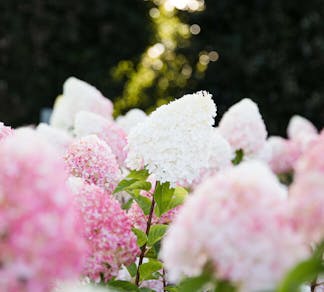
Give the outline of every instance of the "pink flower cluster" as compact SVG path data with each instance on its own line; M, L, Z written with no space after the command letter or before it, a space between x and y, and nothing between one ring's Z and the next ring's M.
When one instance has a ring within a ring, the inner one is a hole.
M301 154L301 151L297 144L293 141L288 140L277 136L271 136L267 141L267 145L270 149L271 153L270 152L270 157L268 163L273 172L278 174L282 173L286 173L292 171Z
M64 164L55 150L36 133L30 129L20 129L15 131L13 135L4 140L0 145L0 279L0 290L14 292L43 292L50 291L55 280L73 278L78 276L81 271L87 246L81 235L81 228L75 211L73 207L73 197L66 185L66 180Z
M95 135L89 135L76 140L71 143L65 157L67 168L71 175L82 178L86 182L90 184L92 183L106 190L107 192L112 193L120 178L120 170L114 155L109 146Z
M183 206L162 243L161 255L171 281L178 281L185 276L195 276L201 274L207 264L211 265L216 278L230 280L238 286L240 290L249 292L272 289L291 267L306 256L306 250L300 237L292 228L289 218L286 214L288 203L286 191L278 182L276 178L266 166L260 163L250 161L208 179L196 189Z
M107 194L100 188L94 185L82 184L76 192L76 198L77 208L80 213L84 227L83 234L90 246L90 250L86 262L84 269L84 274L94 281L99 282L103 276L102 280L107 281L118 274L121 265L128 265L135 261L136 256L139 252L136 241L136 237L131 230L131 223L125 211L121 209L120 204L111 196Z
M126 134L122 128L113 121L104 118L96 114L90 112L80 111L76 116L74 127L76 135L80 137L87 135L94 134L104 141L109 145L113 152L119 165L123 165L127 155L125 148L127 144Z
M314 241L318 242L324 238L324 232L323 228L324 222L324 133L322 133L317 140L304 154L300 159L296 167L295 179L290 191L292 210L292 218L296 225L297 230L305 236L305 241L310 243Z
M260 152L265 145L267 134L266 128L258 108L256 104L251 99L244 99L231 107L223 116L219 124L219 129L220 133L231 145L234 150L243 150L246 156L254 156Z
M1 122L0 123L0 141L1 141L8 136L12 134L13 130L10 127L6 126Z

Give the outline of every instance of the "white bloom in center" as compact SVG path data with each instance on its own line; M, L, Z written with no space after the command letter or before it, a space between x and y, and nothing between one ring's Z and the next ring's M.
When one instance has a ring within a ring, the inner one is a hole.
M200 175L202 169L209 168L210 160L212 153L212 138L214 119L216 115L216 106L213 101L211 95L204 91L186 95L181 98L166 105L161 106L156 110L144 121L132 129L128 137L128 144L129 152L126 163L128 167L138 169L145 165L150 173L154 174L157 180L164 182L169 181L173 186L177 183L190 183Z

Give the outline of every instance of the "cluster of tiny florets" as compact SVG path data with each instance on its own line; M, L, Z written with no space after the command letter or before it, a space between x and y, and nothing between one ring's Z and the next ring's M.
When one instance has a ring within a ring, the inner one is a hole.
M86 182L95 184L104 189L110 193L114 190L120 178L120 172L118 164L109 146L95 135L89 135L76 140L71 143L65 156L65 160L67 168L71 175L82 178Z
M76 213L73 207L73 196L66 185L66 177L63 163L55 149L33 130L29 129L19 129L13 135L0 144L0 274L0 291L22 292L49 291L55 280L73 278L78 276L81 271L85 254L87 250L87 246L81 234L81 227Z
M131 229L132 225L125 211L121 209L120 204L111 196L107 194L100 188L94 185L82 184L74 190L76 194L76 204L81 216L81 220L84 228L82 234L89 244L90 248L84 268L84 274L92 280L98 282L101 280L107 281L118 274L119 269L123 265L127 266L135 261L136 256L139 252L136 242L136 238Z
M306 255L306 251L301 239L294 231L290 224L289 217L285 215L287 202L286 191L277 181L274 175L262 163L246 162L241 165L210 178L197 188L192 196L186 201L171 227L163 242L161 255L171 281L179 281L185 276L196 276L202 273L207 264L211 267L216 278L233 281L242 291L259 291L273 288L289 269Z

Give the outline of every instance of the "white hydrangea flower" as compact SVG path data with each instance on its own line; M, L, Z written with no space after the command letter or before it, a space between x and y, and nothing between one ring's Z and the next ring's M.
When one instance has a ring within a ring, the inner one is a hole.
M126 133L129 133L131 129L141 122L143 122L147 117L146 113L140 109L136 108L129 110L124 116L120 116L116 119L116 123L122 128L123 128Z
M257 105L251 99L244 99L233 105L223 116L219 124L219 128L220 132L228 141L235 150L243 149L245 156L256 156L263 148L266 141L267 133L265 125L260 113Z
M216 107L209 93L203 91L193 94L189 94L166 105L161 106L156 110L144 121L132 129L128 137L128 148L129 152L126 162L131 169L139 169L145 165L151 174L154 174L157 180L164 182L169 181L173 186L177 183L190 183L197 178L203 169L209 168L209 161L213 149L211 145L212 134L215 129L212 127L216 113Z
M72 129L75 116L79 111L84 110L96 113L108 119L112 119L113 106L111 101L103 96L99 90L87 83L74 77L69 77L65 82L63 86L63 95L59 97L54 106L53 112L50 120L50 124L55 127L60 128L67 130L71 130Z
M62 153L64 153L73 139L67 132L58 128L55 128L49 125L44 123L40 123L36 128L36 132L37 132L46 140L53 145L54 145L56 149Z
M103 287L92 285L86 281L72 281L68 282L57 282L55 288L51 291L54 292L108 292L112 292L116 290L105 287Z

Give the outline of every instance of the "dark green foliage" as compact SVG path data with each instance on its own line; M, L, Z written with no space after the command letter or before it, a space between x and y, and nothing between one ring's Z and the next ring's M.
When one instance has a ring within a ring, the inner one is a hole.
M324 0L299 1L265 0L206 0L206 11L190 14L181 11L180 15L184 22L200 24L201 34L192 37L190 46L185 48L180 44L179 52L187 56L193 65L197 62L199 52L215 50L219 53L219 61L209 64L205 77L193 76L186 88L169 87L167 96L179 97L183 94L202 89L209 90L214 96L218 106L219 118L230 105L244 97L249 97L255 100L259 105L270 132L276 134L284 134L289 117L294 114L301 114L313 121L319 127L324 124L324 24ZM86 0L82 1L44 0L1 0L0 5L0 120L15 126L26 123L37 122L40 108L46 106L51 106L55 98L61 91L63 81L70 75L74 75L91 83L101 89L105 95L113 99L121 94L125 80L113 83L110 73L120 60L133 60L136 64L141 54L154 38L151 34L152 28L147 9L153 4L140 0Z

